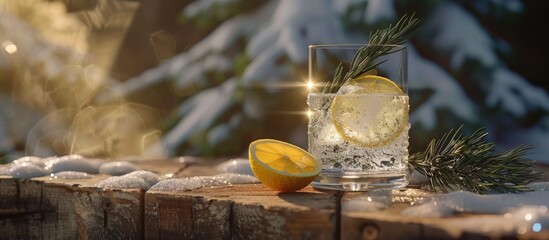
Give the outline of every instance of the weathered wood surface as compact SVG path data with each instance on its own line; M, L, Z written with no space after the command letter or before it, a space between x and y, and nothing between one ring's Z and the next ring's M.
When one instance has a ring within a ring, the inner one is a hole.
M464 219L490 217L494 215L466 215L444 218L424 218L403 216L399 212L416 199L399 196L402 191L393 191L393 207L386 210L369 212L363 211L340 211L340 207L346 199L358 196L364 197L369 193L343 194L319 192L309 187L294 193L281 193L271 190L260 184L209 187L186 192L173 193L146 191L138 189L97 189L94 184L109 176L95 175L92 179L78 180L62 180L45 177L28 180L20 180L0 176L0 239L339 239L423 239L488 238L492 239L509 238L549 239L549 232L544 227L543 232L500 236L467 231L461 224ZM172 161L146 162L138 164L141 169L153 171L162 176L182 177L196 175L212 175L218 173L212 168L213 164L187 166L183 161ZM427 194L416 190L418 198ZM547 169L543 180L548 180Z
M486 229L481 229L480 224L476 229L471 229L474 220L490 222L500 224L506 219L503 215L480 214L461 214L457 216L447 217L421 217L407 216L400 214L402 210L410 206L414 202L422 197L422 192L418 190L415 198L409 198L410 194L404 194L404 192L393 190L392 199L393 204L389 209L378 211L354 211L350 212L346 211L341 211L341 239L549 239L549 229L544 225L542 231L538 233L531 231L531 229L524 229L525 233L494 231L491 232ZM541 181L549 181L549 166L541 165L536 167L542 172ZM342 197L342 204L344 205L346 198L351 199L355 196L351 192ZM360 197L364 198L369 193L363 193ZM424 196L430 195L430 193L424 192Z
M531 229L525 229L525 233L521 234L514 232L489 231L483 228L480 224L475 229L471 229L471 222L464 224L472 218L479 223L482 221L488 221L493 224L489 227L499 228L492 225L500 225L506 218L502 215L478 214L464 214L456 216L439 218L437 217L418 217L406 216L399 214L402 210L409 206L409 204L400 203L393 206L391 209L373 212L343 212L341 216L341 239L549 239L549 232L547 230L537 233L531 231Z
M142 224L143 216L141 209L143 205L143 191L138 189L103 190L98 188L58 183L29 180L19 180L3 178L0 181L0 198L2 203L0 207L0 238L5 239L140 239L143 234Z
M101 189L93 186L98 182L110 176L98 174L89 179L55 179L48 176L29 180L6 177L0 177L0 239L142 239L144 235L143 221L144 191L140 189ZM180 172L185 168L186 164L173 161L146 162L137 164L141 169L152 170L160 175Z
M309 187L295 193L281 193L270 190L260 183L230 186L205 188L193 191L181 193L147 192L145 196L145 239L152 239L282 239L332 239L336 237L336 205L337 199L334 195L318 192Z

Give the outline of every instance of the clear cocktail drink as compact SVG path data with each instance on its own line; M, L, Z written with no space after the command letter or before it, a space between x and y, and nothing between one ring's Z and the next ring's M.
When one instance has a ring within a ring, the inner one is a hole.
M406 59L405 48L401 46L394 46L395 49L381 59L376 71L362 75L346 83L335 93L309 93L307 101L309 108L308 143L308 151L322 163L322 170L319 176L312 184L314 188L332 190L363 191L369 188L391 187L396 188L406 186L408 182L408 131L410 127L408 115L409 111L409 99L406 89ZM328 46L324 45L319 47L322 51L318 49L310 49L316 53L311 54L311 62L318 65L310 68L313 77L320 70L322 65L318 58L320 54L329 53L323 60L337 56L349 56L340 52L354 51L361 46L349 45L335 45L335 50Z

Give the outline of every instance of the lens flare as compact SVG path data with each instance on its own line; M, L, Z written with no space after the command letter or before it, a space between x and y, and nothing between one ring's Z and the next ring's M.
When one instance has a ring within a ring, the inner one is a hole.
M17 46L13 43L10 41L5 41L7 42L3 42L2 45L3 46L5 51L9 54L13 54L17 52Z
M314 87L314 82L312 81L308 81L307 84L307 88L308 90L312 90Z

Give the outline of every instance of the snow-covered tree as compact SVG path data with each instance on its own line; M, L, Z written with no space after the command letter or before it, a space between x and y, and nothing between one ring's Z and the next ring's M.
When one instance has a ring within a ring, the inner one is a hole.
M311 44L344 43L366 43L370 32L393 23L405 14L416 13L423 21L423 30L407 44L409 52L409 91L411 98L411 152L422 150L429 140L463 124L466 132L485 126L490 133L489 137L501 147L515 146L523 143L535 146L532 158L549 163L549 95L538 80L529 79L522 68L518 69L520 43L509 38L509 32L516 33L524 29L502 32L496 26L512 27L528 14L526 10L529 3L521 1L468 0L462 1L332 0L199 0L190 2L181 12L181 20L195 31L188 33L203 35L196 44L139 75L110 87L111 82L93 81L99 85L86 85L79 73L101 73L90 68L61 68L77 77L55 79L76 79L70 87L80 89L71 97L73 110L64 121L54 121L55 127L46 124L57 118L55 114L48 117L40 110L31 125L38 126L32 133L22 130L18 136L28 135L24 141L31 147L60 151L58 138L65 149L73 145L85 152L86 139L105 140L110 148L127 139L143 140L148 136L156 136L156 132L143 129L149 119L141 114L160 107L160 101L174 108L153 117L163 129L161 141L147 149L146 153L172 155L194 154L207 155L243 155L252 140L266 137L282 139L306 147L306 116L299 112L306 111L307 46ZM49 79L60 71L53 68L71 62L81 64L86 59L68 60L57 52L67 52L35 37L25 41L37 41L23 49L31 49L34 45L43 50L29 66L39 77ZM131 119L118 117L117 121L135 121L117 130L117 134L94 131L74 131L78 125L97 123L98 129L114 119L106 117L112 109L98 110L96 106L120 106L121 101ZM47 96L44 106L55 106L55 101L71 91L45 91L40 85L32 85L40 94L29 94L15 100L25 108L25 102L37 96ZM13 132L5 125L0 128L1 146L7 151L14 149ZM0 71L10 72L11 54L0 51ZM0 11L1 27L15 14ZM1 95L1 104L12 106L13 99ZM69 29L77 29L78 23L67 19ZM60 2L33 0L34 2L54 5ZM71 50L85 49L86 45L80 42ZM112 151L95 146L90 152ZM32 19L23 24L13 21L18 26L34 25ZM3 34L19 41L35 33L21 37ZM38 18L46 11L32 8ZM80 139L78 144L69 145L71 139ZM51 29L41 34L51 35L56 32ZM9 42L1 38L4 50ZM151 91L157 96L153 99L149 98ZM35 21L36 26L46 21ZM163 44L160 40L151 43Z
M549 133L549 96L544 89L534 85L508 67L504 55L512 55L513 47L503 38L489 31L484 25L487 20L480 21L478 16L492 16L489 21L496 22L508 16L518 17L525 10L522 1L439 1L419 2L364 0L330 1L302 0L260 1L250 5L250 1L228 0L204 0L192 2L181 12L184 20L213 31L191 48L117 87L116 93L102 96L104 101L146 90L160 84L170 85L172 97L182 102L169 118L168 125L161 145L156 146L167 150L167 154L236 154L244 152L250 140L261 137L275 137L290 141L302 146L306 144L306 118L291 114L305 109L305 88L301 85L306 78L307 48L308 44L337 43L367 43L370 31L392 23L404 14L417 12L423 22L423 29L418 36L408 43L409 55L409 84L412 101L411 124L411 145L419 151L430 139L463 124L466 132L483 126L492 133L490 137L503 147L525 143L536 146L533 158L546 161Z
M306 143L305 119L289 114L306 108L304 87L300 86L306 77L307 49L308 44L337 43L367 43L369 32L394 22L404 14L416 12L423 21L423 28L419 35L408 43L409 55L409 84L412 100L411 124L411 145L416 150L421 150L429 140L452 128L456 128L463 124L466 132L485 126L491 133L490 138L504 147L525 143L537 147L532 158L545 161L549 147L549 96L543 88L534 85L508 66L508 58L514 50L510 42L487 29L486 24L503 21L508 17L519 18L524 11L524 3L518 0L506 1L415 1L355 0L336 1L298 0L263 1L250 5L249 1L229 0L204 0L191 2L182 12L182 18L213 31L190 49L164 62L159 66L118 86L118 96L144 91L157 85L169 83L172 92L164 97L180 99L182 105L169 116L170 123L163 138L163 145L169 154L236 154L244 152L250 140L261 137L279 137L305 147ZM102 96L106 99L116 99L116 94Z

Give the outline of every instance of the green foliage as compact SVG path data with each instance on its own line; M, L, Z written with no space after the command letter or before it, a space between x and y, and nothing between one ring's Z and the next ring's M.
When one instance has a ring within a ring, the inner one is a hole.
M335 93L343 86L345 82L373 69L383 62L374 62L375 59L389 53L393 47L387 46L381 46L386 44L393 45L402 44L418 31L417 25L421 22L412 14L409 18L405 14L395 25L384 29L378 30L371 34L369 39L368 46L361 47L357 52L353 58L349 69L343 76L344 68L343 64L339 64L335 71L334 78L331 82L324 87L323 93Z
M523 155L532 147L522 145L512 149L501 151L495 149L495 143L483 141L487 134L480 129L469 135L465 136L460 133L461 128L455 131L451 130L440 139L433 139L425 151L413 154L410 158L410 165L419 172L428 177L431 188L445 192L463 189L478 193L500 192L501 193L530 191L525 185L540 178L540 173L536 172L531 168L535 161L525 159Z
M229 1L225 3L216 2L207 8L203 9L196 14L191 16L182 13L179 20L182 25L188 22L193 22L198 28L203 29L209 29L213 27L219 23L245 12L251 11L262 5L267 1L263 0L256 0L252 1L244 0L239 1Z
M252 59L250 59L248 55L244 52L242 52L235 56L234 67L236 76L242 76L247 66L251 63Z

